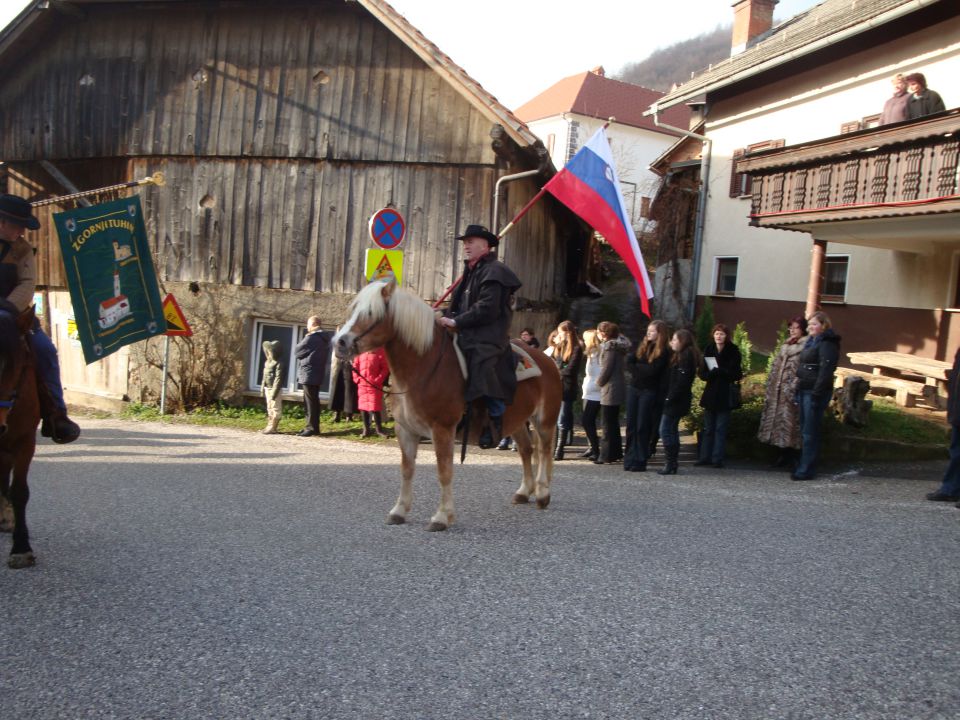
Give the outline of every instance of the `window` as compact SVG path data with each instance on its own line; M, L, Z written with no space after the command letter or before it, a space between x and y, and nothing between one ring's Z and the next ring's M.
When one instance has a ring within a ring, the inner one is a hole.
M248 380L248 386L254 390L262 390L261 383L265 361L262 345L263 341L280 341L283 352L281 362L285 370L284 393L292 393L299 392L301 387L296 381L298 364L293 355L296 346L306 333L305 325L263 320L255 320L252 336L253 343L250 352L250 361L251 374ZM321 385L321 398L326 398L329 385L330 359L328 358Z
M841 124L840 134L845 134L857 131L861 129L861 124L859 120L846 122Z
M824 279L821 294L821 300L827 302L845 302L849 264L849 255L826 255L824 269Z
M651 198L647 196L641 196L641 210L640 217L646 219L651 219Z
M874 128L880 126L880 122L881 114L875 114L868 116L864 117L861 121L860 126L863 129Z
M764 150L783 147L785 143L784 139L777 140L770 140L752 144L744 148L735 149L732 154L732 161L729 196L735 198L750 196L752 190L750 174L737 172L737 161L747 154Z
M717 258L716 263L716 275L715 294L720 295L731 296L735 295L736 289L738 269L738 258L734 257L732 258Z

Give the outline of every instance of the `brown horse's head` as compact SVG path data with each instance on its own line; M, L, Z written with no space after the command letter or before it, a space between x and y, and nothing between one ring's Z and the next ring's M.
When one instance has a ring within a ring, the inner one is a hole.
M12 315L5 306L0 313L0 436L4 435L8 428L8 418L17 402L29 356L29 350L27 344L27 333L33 328L34 312L32 307L17 316Z
M350 306L351 316L342 326L333 340L334 351L340 359L349 359L357 355L384 346L396 337L418 354L425 354L432 344L436 322L432 309L414 294L397 286L394 278L372 282L360 292Z

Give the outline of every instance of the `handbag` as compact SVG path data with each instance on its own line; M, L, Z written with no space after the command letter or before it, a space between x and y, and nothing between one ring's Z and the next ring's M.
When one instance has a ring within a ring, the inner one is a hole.
M729 387L729 407L731 410L740 408L742 405L742 401L741 384L738 382L732 382Z

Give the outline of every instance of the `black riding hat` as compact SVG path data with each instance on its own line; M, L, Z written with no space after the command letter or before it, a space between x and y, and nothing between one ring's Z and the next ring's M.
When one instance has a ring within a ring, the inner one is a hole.
M495 247L499 245L499 238L485 227L480 225L470 224L466 229L462 235L455 238L457 240L463 240L472 237L477 237L487 240L491 247Z
M36 230L40 228L40 223L32 214L32 206L28 201L15 195L7 194L2 194L0 197L0 217L14 222L31 230Z

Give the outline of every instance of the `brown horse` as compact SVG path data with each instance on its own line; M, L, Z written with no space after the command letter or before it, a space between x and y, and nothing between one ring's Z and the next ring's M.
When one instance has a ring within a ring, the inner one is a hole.
M397 435L402 455L402 478L400 494L388 517L388 524L404 524L412 502L412 483L420 438L431 436L436 456L441 500L428 528L432 531L444 530L455 521L452 487L454 445L457 425L465 413L464 381L450 334L439 325L433 310L419 298L389 280L371 283L358 294L351 306L352 315L333 339L335 352L342 360L379 347L385 347L391 374L391 407L396 421ZM503 433L514 437L523 466L522 482L513 497L514 504L526 504L532 494L539 508L546 508L550 501L554 435L561 402L561 380L554 361L532 347L529 352L541 370L542 375L519 382L513 403L507 407L503 420ZM531 460L535 449L538 458L535 480Z
M32 566L35 560L30 544L26 518L26 508L29 497L27 474L35 451L36 431L40 418L35 371L28 335L34 324L34 312L31 308L16 317L8 312L0 312L0 531L13 532L13 544L7 565L16 569Z

